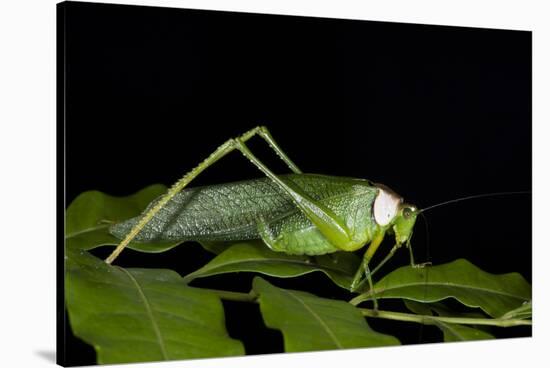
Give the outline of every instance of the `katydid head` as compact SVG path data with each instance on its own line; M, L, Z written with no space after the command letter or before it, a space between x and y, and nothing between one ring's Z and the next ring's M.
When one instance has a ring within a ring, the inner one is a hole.
M395 218L393 222L393 228L395 235L397 243L403 244L408 242L412 236L413 230L416 220L417 216L419 213L418 209L414 205L403 203L400 206L399 211Z

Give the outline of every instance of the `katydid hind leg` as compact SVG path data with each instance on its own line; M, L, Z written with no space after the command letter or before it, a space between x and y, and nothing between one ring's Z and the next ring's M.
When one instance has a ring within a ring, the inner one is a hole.
M301 212L295 212L291 215L268 220L261 214L256 221L257 231L260 237L267 247L274 251L294 255L317 256L331 254L340 250L336 247L312 224L306 228L301 227L299 231L295 231L295 224L303 220L306 216ZM309 258L310 263L315 263L313 258Z
M336 216L331 210L312 198L300 188L289 182L284 182L261 162L249 149L241 139L236 139L236 148L270 179L289 195L298 208L334 246L342 250L349 251L355 250L361 246L354 243L350 235L350 230L343 221Z
M255 136L258 135L264 139L277 154L289 167L294 173L301 173L300 169L293 163L279 146L273 138L266 127L259 126L246 132L236 139L230 139L221 145L202 162L192 170L187 173L174 184L158 202L147 211L114 250L104 262L111 264L123 250L141 231L160 210L177 194L206 169L225 156L229 153L240 147L236 142L245 142Z
M258 135L264 139L268 144L275 152L287 165L293 172L297 174L301 174L302 172L298 167L287 155L280 147L272 136L266 126L261 126L257 128L258 130Z

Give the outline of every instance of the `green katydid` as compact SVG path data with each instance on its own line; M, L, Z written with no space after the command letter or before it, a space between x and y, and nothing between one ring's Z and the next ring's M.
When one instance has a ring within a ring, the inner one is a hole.
M205 160L171 187L166 194L150 204L142 216L112 226L111 232L123 240L105 261L110 264L133 239L143 242L152 241L214 240L219 241L261 239L271 250L295 254L320 255L341 251L354 251L367 246L362 262L350 286L350 291L357 291L366 279L372 289L372 281L369 263L386 235L393 234L395 238L395 245L379 266L385 262L403 245L409 248L411 265L415 266L410 241L417 216L420 212L415 206L405 203L401 197L385 186L362 179L308 174L303 174L277 144L266 127L260 126L224 143ZM182 190L199 174L214 163L234 150L238 150L265 174L267 178L195 188ZM285 175L276 175L261 162L246 146L246 141L256 135L264 139L294 173Z

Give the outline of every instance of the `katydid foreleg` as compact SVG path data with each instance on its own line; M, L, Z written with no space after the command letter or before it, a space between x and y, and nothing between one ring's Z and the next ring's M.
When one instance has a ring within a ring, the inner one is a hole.
M422 268L426 266L430 266L432 263L428 261L429 262L418 263L420 264L415 263L412 249L410 245L406 246L408 247L410 256L410 263L411 267L416 268Z

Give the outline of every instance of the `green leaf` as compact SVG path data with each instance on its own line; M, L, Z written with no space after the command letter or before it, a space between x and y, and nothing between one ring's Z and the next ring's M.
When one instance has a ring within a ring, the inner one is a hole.
M402 298L422 302L434 302L449 298L454 298L463 304L470 307L478 307L494 318L498 318L508 311L519 307L525 302L531 300L531 286L519 273L512 273L496 275L485 272L463 258L446 264L421 268L415 268L408 266L402 267L392 272L376 283L374 287L374 293L378 299L391 298ZM371 298L373 293L368 292L354 299L354 304Z
M212 253L217 255L221 253L233 245L235 242L210 241L201 241L203 240L197 242L206 250Z
M324 273L340 287L348 289L359 263L358 257L350 253L342 252L316 257L300 256L271 251L262 241L248 241L236 243L198 270L184 277L187 283L196 278L241 271L250 272L258 272L266 275L285 278L298 276L317 271Z
M438 321L434 319L433 324L437 326L443 333L444 339L445 342L464 341L477 340L494 339L494 336L480 328ZM441 307L436 304L428 304L415 302L408 300L404 300L406 307L413 312L420 315L433 316L433 312L435 312L440 316L456 316L461 317L466 315L462 314L458 315L450 313L449 314L447 309ZM484 317L480 314L475 314L479 319ZM472 313L467 315L472 317Z
M489 333L485 331L481 330L477 328L465 326L464 325L447 323L439 321L435 321L435 325L441 329L444 335L444 342L468 341L483 340L494 339L495 337Z
M220 299L210 292L186 286L175 271L159 269L126 269L115 266L111 266L82 250L68 248L66 256L66 300L70 323L75 335L93 346L96 350L98 363L105 364L241 355L245 354L243 347L239 341L231 339L226 332L224 322L224 313Z
M423 303L416 302L404 299L403 301L406 307L412 312L419 315L429 316L433 316L433 310L430 308L431 304Z
M66 212L66 247L71 248L88 250L105 245L116 245L121 241L109 233L108 229L113 224L140 215L150 202L166 191L166 186L158 184L147 187L132 195L125 197L114 197L98 191L88 191L81 194L71 203ZM161 252L171 249L182 242L175 242L141 243L131 242L127 247L144 252Z
M312 294L305 292L277 288L261 278L256 277L253 282L253 289L259 296L260 309L265 323L268 327L280 330L284 338L284 347L286 352L296 352L392 345L398 345L399 341L394 337L373 331L359 311L351 305L343 301L320 298Z

